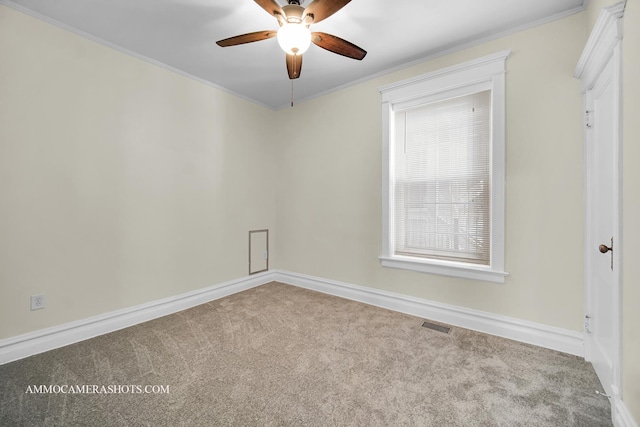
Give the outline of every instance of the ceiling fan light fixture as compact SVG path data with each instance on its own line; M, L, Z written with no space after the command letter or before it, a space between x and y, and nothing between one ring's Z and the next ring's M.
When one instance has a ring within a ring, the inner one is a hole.
M309 47L311 43L311 32L304 24L288 23L278 29L277 35L277 39L280 46L287 54L296 55L302 55Z

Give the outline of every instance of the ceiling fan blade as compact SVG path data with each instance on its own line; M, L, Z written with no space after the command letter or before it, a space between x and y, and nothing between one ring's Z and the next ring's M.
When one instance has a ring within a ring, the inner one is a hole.
M345 40L333 35L321 32L312 32L312 42L322 48L337 54L354 59L361 60L366 56L367 52L359 47Z
M305 10L304 15L313 15L313 22L317 23L327 18L335 13L342 8L352 0L313 0L307 7Z
M281 7L276 0L253 0L266 11L273 16L279 19L284 16L284 14Z
M223 47L233 46L248 43L264 40L275 37L277 35L277 31L273 31L265 30L266 31L261 31L250 33L240 35L217 41L216 44Z
M294 55L286 54L286 63L288 74L290 79L296 79L300 77L301 70L302 64L302 55Z

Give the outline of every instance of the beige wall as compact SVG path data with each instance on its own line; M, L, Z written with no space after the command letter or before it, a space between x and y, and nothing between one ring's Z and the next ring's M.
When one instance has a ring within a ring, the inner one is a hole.
M0 339L200 288L247 274L247 230L266 227L272 230L271 267L310 274L581 331L583 299L582 141L580 83L570 77L600 8L616 1L592 0L586 12L402 70L276 113L86 40L0 5L0 296ZM505 49L514 49L507 63L507 155L506 270L512 273L502 285L381 268L377 259L381 251L381 135L379 86ZM634 160L640 158L639 96L624 96L624 400L637 421L640 417L640 342L631 327L639 324L640 244L640 192L634 184L640 180ZM635 0L628 3L625 19L624 66L625 93L640 94L636 76L640 74L640 8ZM30 313L28 306L29 294L47 293L47 309Z
M265 136L270 134L273 112L82 38L0 5L0 339L217 284L247 274L248 229L275 228L275 202L273 166L274 146ZM30 312L29 295L45 292L47 309Z
M281 120L305 124L300 138L282 140L278 180L278 256L280 268L438 301L580 331L583 308L583 169L580 82L571 77L586 40L585 14L581 13L561 20L396 72L279 112ZM382 268L377 258L381 253L381 115L379 86L496 52L505 49L514 50L507 61L507 104L506 269L510 274L504 285Z
M631 0L627 2L624 20L623 61L623 220L623 370L623 399L636 422L640 424L640 359L640 334L637 329L640 322L640 264L640 223L640 171L637 162L640 157L640 123L638 119L640 111L640 84L638 78L640 74L640 3L636 0Z

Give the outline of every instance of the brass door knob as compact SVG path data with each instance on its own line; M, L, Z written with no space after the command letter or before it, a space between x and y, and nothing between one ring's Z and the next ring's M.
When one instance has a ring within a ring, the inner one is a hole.
M599 251L604 254L608 252L613 250L612 248L605 245L606 244L602 244L600 245L599 246Z

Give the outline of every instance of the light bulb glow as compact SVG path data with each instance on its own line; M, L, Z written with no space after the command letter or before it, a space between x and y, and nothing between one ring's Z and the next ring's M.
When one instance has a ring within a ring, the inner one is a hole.
M277 35L277 39L280 46L286 53L293 55L301 55L309 48L311 41L311 31L303 24L296 24L288 23L279 28Z

